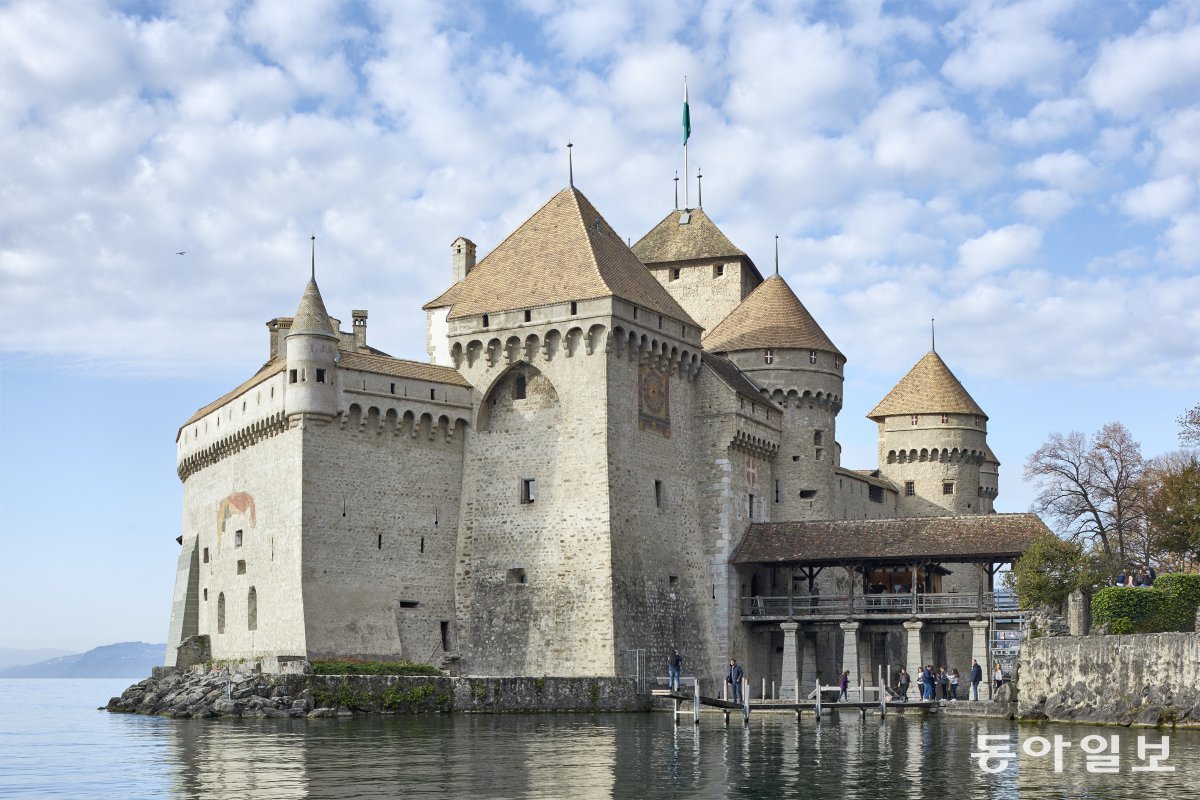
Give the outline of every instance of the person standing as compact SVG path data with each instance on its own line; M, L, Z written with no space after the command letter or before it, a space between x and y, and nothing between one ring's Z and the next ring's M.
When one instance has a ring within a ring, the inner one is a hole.
M942 701L948 700L949 696L949 686L950 680L945 666L943 666L938 670L937 679Z
M953 669L950 674L950 702L957 702L957 693L960 682L960 675L958 669Z
M930 701L935 700L935 677L933 665L931 664L924 667L923 678L924 699Z
M839 702L848 701L849 671L843 671L839 679Z
M727 683L731 684L733 701L739 704L743 702L743 691L742 687L744 676L744 672L741 666L737 664L736 659L731 659L729 665L729 670L727 676Z
M972 665L970 674L971 690L971 699L975 701L979 701L979 695L978 688L983 677L982 668L976 659L972 659Z
M994 667L993 676L994 687L993 691L995 692L999 690L1003 683L1003 674L1000 662L996 662Z
M901 702L907 702L908 698L908 693L912 679L906 669L902 668L899 673L897 686L900 696Z
M680 679L681 675L682 659L678 650L674 649L672 654L668 659L669 687L672 692L676 692L680 691Z

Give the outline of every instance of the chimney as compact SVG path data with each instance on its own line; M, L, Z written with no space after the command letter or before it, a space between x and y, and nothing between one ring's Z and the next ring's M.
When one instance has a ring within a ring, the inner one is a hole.
M293 319L292 317L277 317L266 323L270 333L270 360L286 357L286 346L285 341L290 329Z
M467 238L459 236L452 244L452 278L455 283L461 282L474 267L476 262L476 245Z
M355 351L366 351L366 338L368 311L364 309L359 310L352 310L352 321L354 337Z

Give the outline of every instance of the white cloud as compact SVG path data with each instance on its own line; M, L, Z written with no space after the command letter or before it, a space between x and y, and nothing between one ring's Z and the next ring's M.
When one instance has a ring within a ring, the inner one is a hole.
M1098 186L1100 179L1098 169L1084 156L1070 149L1059 153L1047 153L1031 161L1023 163L1018 167L1018 174L1027 179L1040 181L1052 188L1074 193L1090 191Z
M1058 140L1090 127L1092 119L1092 112L1090 104L1081 98L1064 98L1060 99L1040 101L1025 117L1005 122L1002 128L1002 134L1019 145L1033 145Z
M1129 215L1144 219L1162 219L1171 217L1183 210L1190 204L1196 189L1195 181L1182 175L1177 175L1172 177L1148 182L1124 194L1120 201L1122 209Z
M1158 109L1168 102L1196 102L1200 96L1200 25L1194 23L1181 29L1154 30L1147 27L1130 36L1120 38L1103 46L1084 83L1095 104L1121 117L1131 117Z
M1072 10L1073 2L1038 0L1005 4L982 1L969 3L955 19L944 27L944 33L950 41L958 46L945 61L941 71L955 85L969 89L999 89L1020 86L1037 93L1053 90L1057 80L1075 57L1075 45L1053 33L1054 23Z
M1174 262L1185 267L1194 267L1200 264L1200 213L1192 212L1175 217L1165 236L1165 246L1166 256ZM1192 306L1193 315L1200 305Z
M967 277L976 277L1022 265L1028 265L1039 252L1042 242L1042 233L1040 229L1026 224L1014 224L991 231L961 244L958 249L960 262Z
M1074 207L1075 202L1071 195L1061 190L1052 189L1050 190L1028 190L1021 193L1015 200L1016 207L1025 216L1046 223L1054 221L1069 211Z

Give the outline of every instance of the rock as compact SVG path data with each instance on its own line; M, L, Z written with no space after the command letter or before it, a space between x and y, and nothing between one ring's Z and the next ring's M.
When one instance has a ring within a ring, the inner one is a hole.
M310 718L323 718L336 717L338 714L338 709L327 707L322 707L320 708L315 708L306 715Z
M310 700L302 698L293 701L291 705L292 708L298 710L306 711L310 710Z
M236 715L240 713L241 709L241 704L225 698L218 698L211 706L213 712L219 715Z
M337 710L337 716L352 716L353 712L345 706L340 706Z

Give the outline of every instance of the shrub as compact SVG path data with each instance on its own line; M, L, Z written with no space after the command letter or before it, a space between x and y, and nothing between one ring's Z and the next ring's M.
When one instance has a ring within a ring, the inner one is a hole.
M1156 578L1151 590L1162 597L1162 607L1160 611L1160 629L1166 631L1193 632L1197 610L1200 606L1200 574L1165 574Z
M1097 592L1092 600L1093 625L1109 624L1112 633L1144 633L1162 631L1163 593L1147 588L1117 587L1108 587Z
M405 661L399 662L383 662L352 659L339 659L337 660L313 661L311 665L313 674L330 675L387 675L410 676L438 676L442 674L440 670L430 665Z

